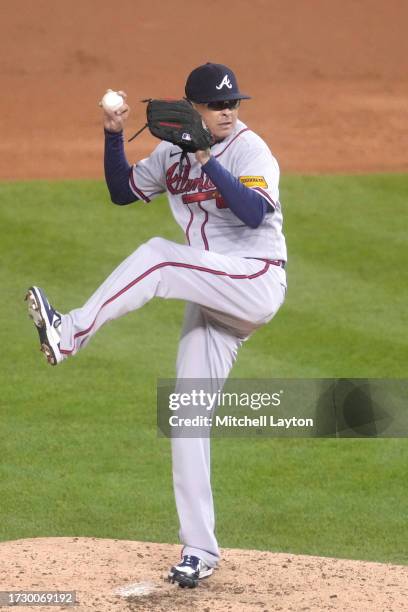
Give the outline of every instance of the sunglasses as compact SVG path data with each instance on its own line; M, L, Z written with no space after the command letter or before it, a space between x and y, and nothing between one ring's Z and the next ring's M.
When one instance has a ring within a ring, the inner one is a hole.
M227 100L215 101L207 103L207 108L211 110L218 111L226 109L233 110L238 108L240 104L240 99L236 99L238 100Z

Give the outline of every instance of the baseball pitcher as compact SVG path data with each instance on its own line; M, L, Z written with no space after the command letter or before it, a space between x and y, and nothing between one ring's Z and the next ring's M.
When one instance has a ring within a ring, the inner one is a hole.
M130 112L125 93L120 91L124 103L117 109L103 108L105 143L104 165L106 181L113 204L149 203L165 192L173 215L185 234L185 244L179 244L156 236L140 246L118 266L82 307L62 314L52 307L42 289L32 286L27 293L28 309L39 334L42 351L50 364L55 365L74 355L87 344L101 326L141 307L154 297L182 299L186 305L177 358L177 379L210 379L216 388L227 378L242 343L252 332L272 319L284 301L286 290L286 247L282 229L282 212L279 200L279 167L266 143L238 118L240 102L250 97L240 92L234 72L225 65L208 63L193 70L186 80L184 100L150 100L147 109L147 126L161 141L148 157L130 166L125 155L123 131ZM188 438L176 437L171 440L174 490L183 548L181 561L170 568L169 579L184 587L195 587L200 579L210 576L219 560L219 549L214 532L215 522L210 476L210 438Z

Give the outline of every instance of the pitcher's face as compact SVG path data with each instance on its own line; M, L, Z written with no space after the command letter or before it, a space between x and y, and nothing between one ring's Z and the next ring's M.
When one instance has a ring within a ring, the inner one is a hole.
M228 137L234 130L238 117L238 113L240 100L231 100L229 101L221 101L206 103L194 103L194 106L201 116L216 141L221 141Z

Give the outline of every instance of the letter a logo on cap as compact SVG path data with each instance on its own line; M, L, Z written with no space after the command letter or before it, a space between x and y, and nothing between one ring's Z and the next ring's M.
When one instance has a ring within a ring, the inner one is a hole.
M229 78L228 74L226 74L219 85L215 86L217 90L221 90L223 86L225 86L230 89L232 88L232 85L229 79Z

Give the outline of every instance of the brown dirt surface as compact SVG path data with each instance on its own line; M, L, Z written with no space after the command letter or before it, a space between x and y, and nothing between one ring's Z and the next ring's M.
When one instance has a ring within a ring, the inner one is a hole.
M341 2L322 0L237 0L209 0L205 2L148 0L122 0L118 6L106 0L89 0L72 4L50 0L21 0L17 3L2 2L0 23L1 127L0 151L1 155L0 179L102 177L103 142L98 101L107 88L127 90L133 111L128 126L129 135L144 123L144 106L138 102L145 97L182 96L186 76L192 68L206 61L216 61L232 66L239 77L241 89L254 97L242 105L241 117L268 142L279 161L283 172L341 172L406 171L408 167L408 38L406 34L408 4L406 0L345 0ZM128 157L132 163L149 152L157 141L145 133L128 146Z
M211 577L200 582L196 589L183 589L168 582L166 578L168 570L179 558L181 547L174 545L89 538L47 538L22 540L0 543L0 582L2 591L75 591L78 604L73 609L78 612L91 610L100 612L123 611L189 611L196 609L207 612L324 611L328 610L354 612L407 610L408 592L408 567L367 562L246 550L223 549L221 564ZM28 606L23 609L40 609L33 606ZM72 609L58 606L50 609ZM9 605L1 610L12 610Z

